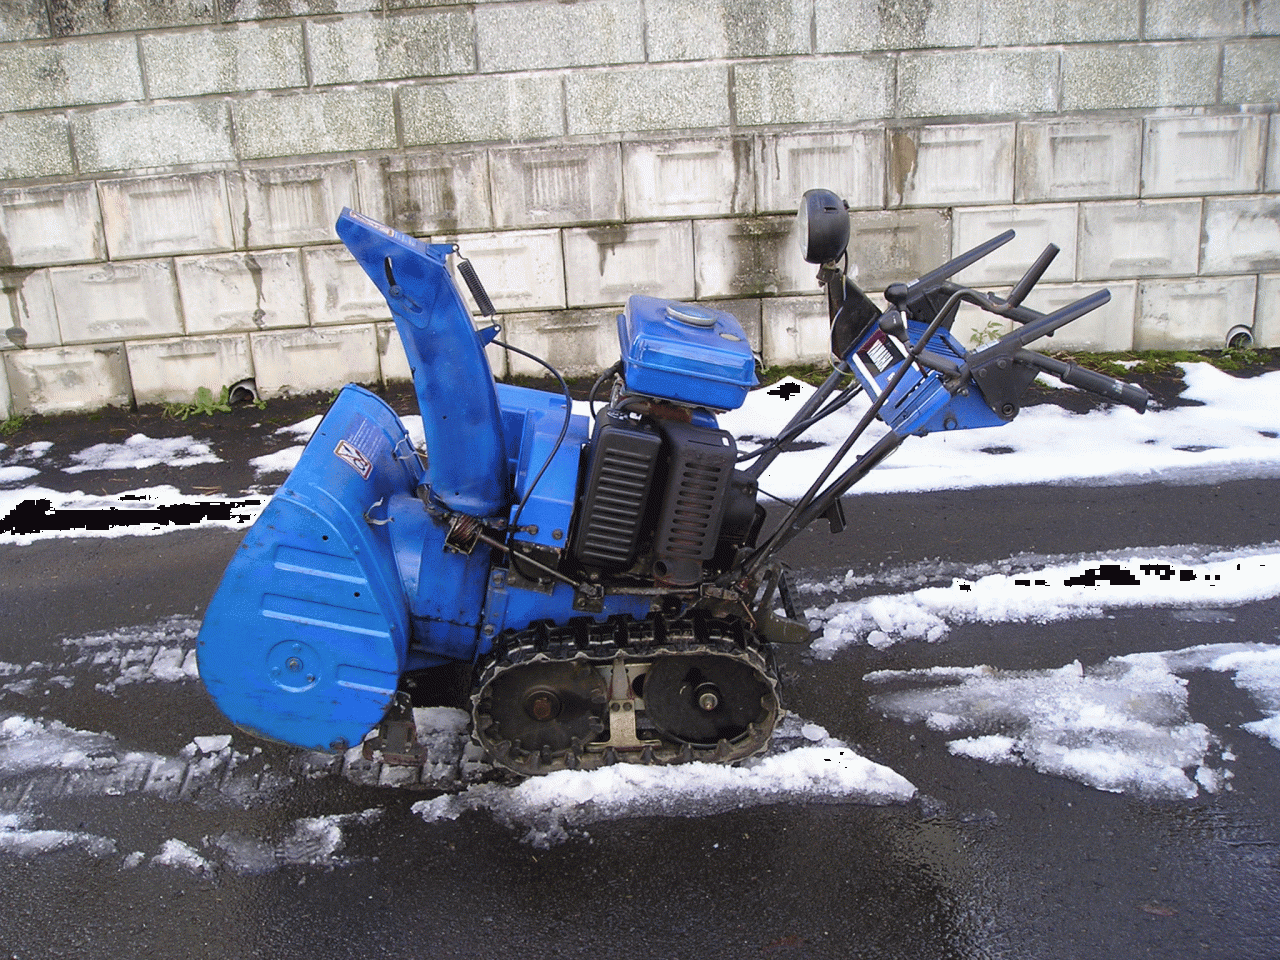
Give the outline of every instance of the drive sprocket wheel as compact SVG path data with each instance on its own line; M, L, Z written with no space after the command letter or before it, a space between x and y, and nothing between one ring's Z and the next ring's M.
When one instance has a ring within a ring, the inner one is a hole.
M515 749L531 753L558 753L589 741L601 728L599 717L607 702L605 683L598 673L583 661L531 663L520 670L499 674L490 685L490 704L488 712L494 723L489 732L495 741L510 741Z

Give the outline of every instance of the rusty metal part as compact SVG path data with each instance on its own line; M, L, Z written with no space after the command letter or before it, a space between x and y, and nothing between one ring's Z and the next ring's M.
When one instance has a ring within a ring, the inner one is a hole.
M543 625L499 637L490 661L483 667L472 696L473 736L495 764L526 777L562 769L592 769L616 763L667 764L695 761L731 763L763 753L781 713L776 675L769 650L740 620L698 617L670 622L655 616L642 621L619 617L604 623L586 621L562 627Z

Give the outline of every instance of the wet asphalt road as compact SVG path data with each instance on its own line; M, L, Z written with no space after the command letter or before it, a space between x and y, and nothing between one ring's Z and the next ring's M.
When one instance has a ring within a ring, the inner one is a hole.
M151 865L122 870L121 856L90 857L75 849L29 857L0 854L0 957L414 957L979 958L1280 957L1280 751L1235 727L1260 716L1250 699L1218 673L1190 677L1191 717L1229 738L1236 755L1234 790L1189 801L1142 801L1020 768L1000 767L951 756L942 735L867 711L862 675L873 669L982 664L1024 669L1204 643L1280 639L1280 601L1233 608L1230 619L1186 620L1165 609L1122 611L1105 620L957 626L945 643L850 649L823 663L790 649L782 657L789 707L912 780L922 798L900 807L777 804L698 818L635 818L601 822L552 850L534 850L483 812L428 825L408 809L420 795L328 778L301 781L249 807L142 794L53 797L40 803L40 825L112 836L122 853L234 830L266 838L299 818L380 808L382 819L346 833L345 864L321 870L290 865L248 877L224 871L208 876ZM970 563L1028 553L1083 553L1119 547L1189 543L1235 546L1278 540L1279 481L1241 481L1210 486L1023 488L851 500L849 530L837 537L818 531L797 540L789 559L809 579L931 557ZM64 638L201 612L239 535L223 532L186 532L151 538L49 541L0 549L0 661L50 660ZM195 736L228 729L195 682L129 686L108 694L85 682L46 694L40 704L10 693L0 699L0 714L41 715L80 729L112 732L124 747L173 755ZM0 814L21 802L11 783L0 794Z

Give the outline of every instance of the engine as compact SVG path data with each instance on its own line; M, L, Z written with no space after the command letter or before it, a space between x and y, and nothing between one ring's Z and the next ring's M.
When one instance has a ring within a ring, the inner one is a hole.
M754 358L742 327L731 314L705 307L634 295L618 319L622 358L607 407L599 412L583 466L581 490L569 546L570 561L587 573L612 578L626 576L673 588L691 587L729 566L741 545L752 544L764 517L754 481L734 470L738 452L732 434L719 428L713 412L737 409L756 380Z

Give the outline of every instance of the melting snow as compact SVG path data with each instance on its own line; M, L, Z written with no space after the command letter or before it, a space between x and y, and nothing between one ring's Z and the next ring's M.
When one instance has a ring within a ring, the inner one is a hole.
M601 820L641 816L704 816L742 807L789 802L853 802L882 804L907 801L916 793L913 785L898 773L864 758L843 743L829 737L823 728L788 716L780 726L769 755L736 767L697 763L668 767L621 764L592 771L562 771L526 780L514 788L492 783L475 785L460 794L447 795L415 804L413 810L428 821L451 820L470 810L484 810L504 825L525 830L524 841L543 848L562 841L585 826Z
M901 640L941 640L949 631L949 624L965 622L1045 621L1100 616L1105 610L1129 607L1224 607L1280 596L1280 550L1274 544L1190 561L1185 557L1138 554L1125 558L1087 559L1011 573L992 573L973 581L955 578L949 587L923 587L904 594L883 594L805 611L812 627L823 631L811 648L820 658L829 658L843 647L862 641L881 649Z
M178 467L221 462L211 451L208 445L189 436L170 439L154 439L142 434L135 434L119 444L107 443L98 444L72 454L75 465L65 468L65 472L73 474L99 470L143 469L159 465Z
M1185 673L1201 669L1232 673L1235 684L1250 693L1267 718L1242 728L1280 744L1271 734L1280 726L1280 646L1261 644L1217 644L1169 652L1142 653L1116 657L1087 668L1077 661L1054 670L1004 671L988 666L870 673L866 679L875 683L917 682L917 686L872 697L871 705L889 717L920 723L955 738L947 746L952 753L991 763L1026 765L1044 773L1066 777L1103 790L1164 799L1193 798L1201 791L1216 793L1234 777L1226 763L1235 758L1209 729L1188 715Z

